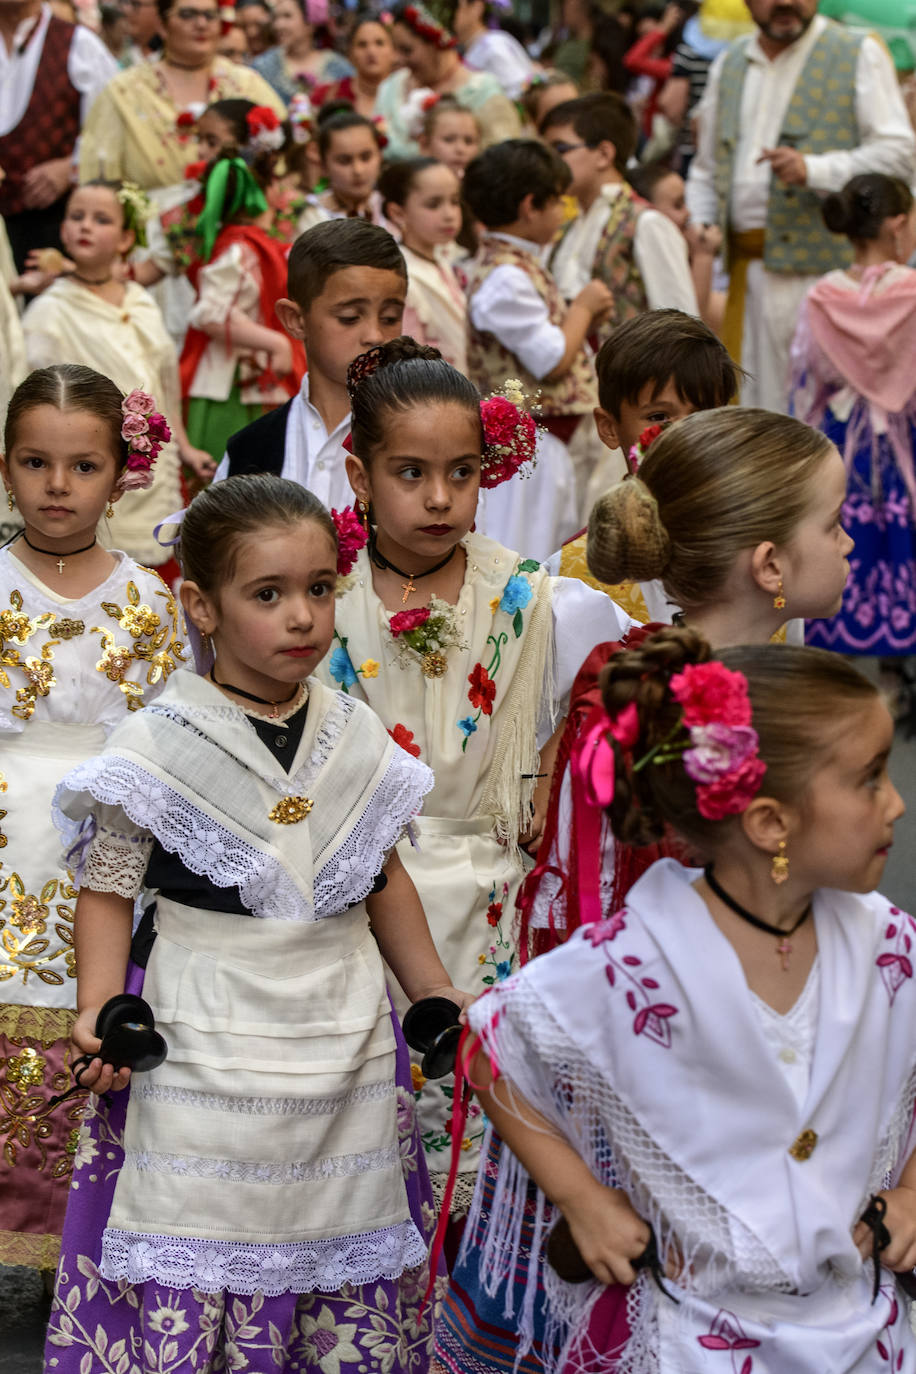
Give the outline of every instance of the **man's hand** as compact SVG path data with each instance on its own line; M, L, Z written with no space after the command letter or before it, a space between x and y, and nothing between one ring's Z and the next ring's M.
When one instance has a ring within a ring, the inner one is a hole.
M758 165L763 162L770 162L774 175L786 185L798 185L803 186L807 184L807 170L804 156L794 148L783 146L772 149L764 149L757 161Z
M72 162L70 158L64 157L41 163L31 168L24 176L23 200L28 209L45 209L65 194L71 183Z

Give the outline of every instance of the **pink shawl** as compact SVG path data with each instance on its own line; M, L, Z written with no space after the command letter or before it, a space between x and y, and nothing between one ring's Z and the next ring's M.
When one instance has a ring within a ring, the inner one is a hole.
M807 296L809 324L813 338L842 377L869 402L892 415L903 410L916 390L916 270L908 270L882 292L875 289L886 273L899 265L889 262L865 269L859 292L849 291L825 278L816 283Z

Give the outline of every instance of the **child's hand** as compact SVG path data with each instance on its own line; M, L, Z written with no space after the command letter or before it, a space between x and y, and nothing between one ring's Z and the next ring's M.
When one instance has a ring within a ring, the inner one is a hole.
M881 1262L889 1269L902 1272L916 1268L916 1190L901 1186L878 1194L888 1204L884 1223L890 1235L890 1242L880 1253ZM864 1260L872 1259L873 1241L871 1229L860 1220L853 1230L853 1241Z
M112 1090L119 1090L126 1086L130 1079L130 1070L126 1068L115 1071L112 1065L106 1064L98 1057L94 1057L89 1065L80 1075L80 1085L99 1095ZM71 1032L71 1040L76 1053L75 1057L86 1054L95 1056L101 1045L101 1041L94 1031L98 1015L99 1008L87 1008L79 1014Z
M608 1188L594 1180L594 1184L571 1201L561 1201L560 1206L582 1258L599 1281L605 1284L618 1283L631 1286L637 1274L630 1263L643 1253L650 1238L650 1226L636 1213L623 1190Z
M291 342L286 335L275 333L275 341L269 350L270 368L278 377L291 373L293 369L293 358Z
M607 286L597 278L593 278L578 294L575 299L574 304L581 305L588 309L593 318L601 316L613 307L614 301L613 295Z
M698 223L691 223L685 232L691 255L704 254L714 257L719 253L722 245L722 234L720 228L716 225L706 225Z
M467 1021L466 1011L477 998L478 994L461 991L450 985L442 986L423 992L423 997L414 1000L423 1000L429 997L439 997L450 1001L459 1006L461 1013L459 1019L460 1024L464 1025Z
M210 454L189 444L185 447L180 448L180 456L183 462L199 477L204 480L209 480L216 471L217 465Z

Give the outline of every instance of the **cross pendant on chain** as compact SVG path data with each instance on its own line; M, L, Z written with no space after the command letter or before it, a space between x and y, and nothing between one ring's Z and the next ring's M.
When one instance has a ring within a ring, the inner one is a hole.
M402 583L401 586L403 591L402 604L405 604L409 596L415 589L413 575L408 575L408 583Z
M59 575L63 575L65 564L63 557L57 561L57 565L59 573Z
M788 939L784 938L776 947L776 951L781 959L781 966L783 971L788 971L789 967L789 957L792 951L792 946Z

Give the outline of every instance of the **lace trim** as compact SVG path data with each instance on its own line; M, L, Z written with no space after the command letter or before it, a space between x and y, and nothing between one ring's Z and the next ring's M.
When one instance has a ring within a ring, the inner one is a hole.
M124 1157L124 1166L142 1173L156 1173L207 1179L219 1179L227 1182L278 1185L317 1181L330 1178L344 1178L388 1168L400 1161L399 1145L394 1144L371 1151L356 1154L324 1157L316 1162L294 1161L275 1163L182 1155L165 1152L126 1149Z
M12 1040L34 1039L40 1042L43 1048L49 1048L58 1040L69 1039L77 1015L72 1009L48 1008L6 1003L0 1006L0 1034Z
M224 1289L244 1296L260 1291L270 1298L288 1292L336 1291L346 1284L360 1285L384 1278L392 1280L425 1262L428 1250L413 1222L409 1221L366 1234L283 1245L263 1245L151 1235L107 1229L104 1234L100 1271L107 1281L127 1280L131 1285L151 1281L176 1289L196 1289L210 1294Z
M434 773L401 749L395 748L384 776L369 801L365 811L344 843L316 875L314 886L315 912L326 916L343 910L363 900L373 889L376 877L407 824L421 810L421 798L434 788Z
M116 838L98 832L87 849L81 877L81 885L96 892L112 893L133 901L142 890L152 847L152 839L144 836Z
M76 767L67 778L67 790L88 792L97 802L120 806L132 822L156 835L164 848L176 854L190 871L207 878L217 887L239 887L242 903L256 916L285 920L311 920L315 918L307 900L277 862L253 848L189 804L184 797L135 764L110 753ZM54 805L55 821L67 840L79 842L79 828Z
M345 1094L323 1099L235 1096L210 1093L142 1080L132 1087L132 1097L171 1105L190 1106L198 1110L209 1110L245 1115L295 1117L331 1115L342 1109L357 1103L379 1101L394 1096L396 1086L393 1080L361 1085Z
M53 1273L57 1267L60 1255L61 1237L54 1235L39 1235L30 1233L6 1231L0 1230L0 1264L7 1266L21 1266Z

